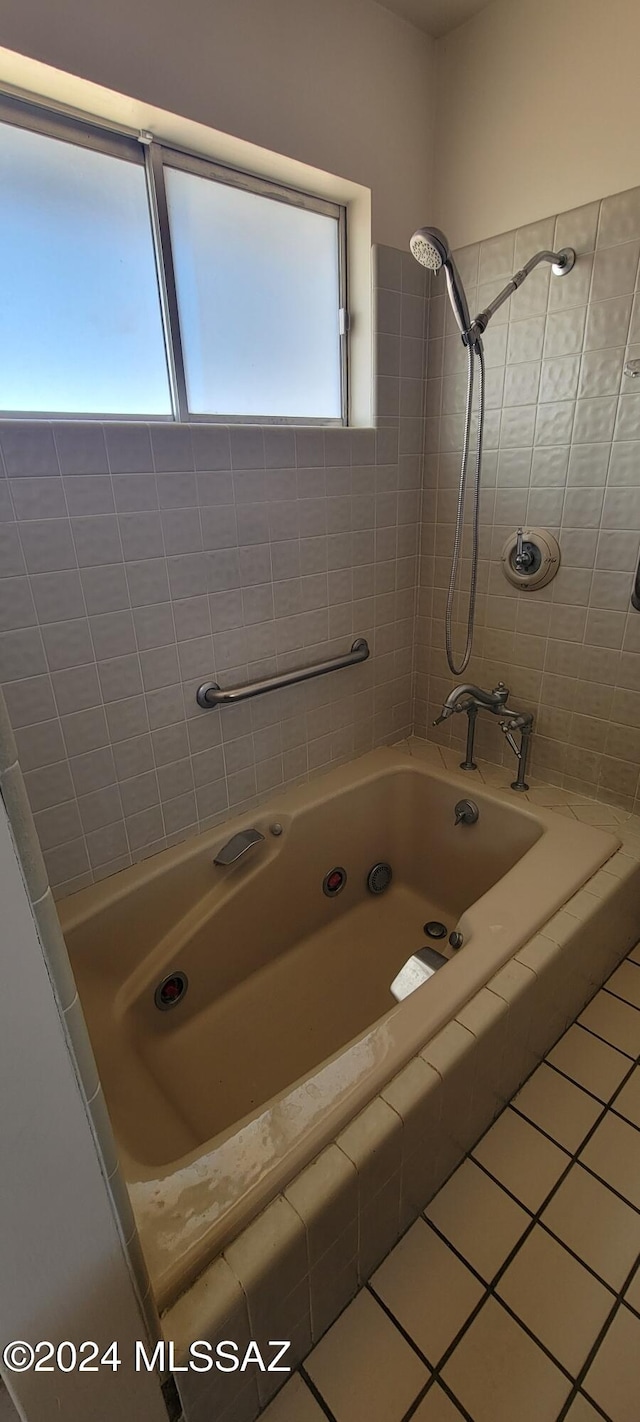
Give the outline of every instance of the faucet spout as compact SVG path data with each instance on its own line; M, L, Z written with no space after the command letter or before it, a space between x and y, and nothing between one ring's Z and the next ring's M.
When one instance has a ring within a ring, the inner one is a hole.
M254 846L260 842L264 841L265 836L253 827L242 831L232 837L225 845L220 848L213 861L215 865L226 866L235 862Z
M469 705L481 706L496 712L503 708L508 699L509 689L501 682L491 691L485 691L474 684L464 683L454 688L447 697L443 705L441 714L436 724L445 719L455 712L469 709Z

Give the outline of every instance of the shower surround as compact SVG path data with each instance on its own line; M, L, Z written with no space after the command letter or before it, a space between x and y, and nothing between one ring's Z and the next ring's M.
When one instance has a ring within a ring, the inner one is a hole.
M455 252L473 314L484 307L531 254L541 248L576 247L575 269L561 281L539 267L494 317L484 337L487 362L487 403L481 520L478 609L474 653L464 677L488 688L501 679L511 687L511 702L535 713L532 770L545 780L636 812L640 809L640 615L629 607L640 538L640 387L622 371L626 361L640 356L640 300L637 294L640 247L640 187ZM465 356L440 276L431 280L419 606L416 641L415 733L462 745L467 717L455 717L436 729L431 726L453 682L444 654L444 616L454 525L466 391ZM549 528L559 539L563 563L555 580L542 590L527 594L512 587L502 575L500 556L505 539L522 523ZM493 717L479 716L477 750L489 760L512 762L514 758ZM464 647L465 591L458 597L455 648ZM468 585L470 547L467 527L462 583Z
M374 248L376 430L5 421L0 427L0 673L51 882L59 898L256 804L268 794L410 732L461 744L467 718L430 726L453 683L444 654L444 617L463 426L465 354L439 277L429 278L408 253ZM477 631L468 677L484 686L508 682L512 703L535 713L532 770L545 780L636 812L640 809L640 617L628 605L640 539L640 389L623 372L624 361L640 356L640 188L455 252L473 313L486 304L533 251L574 245L578 263L564 281L539 267L494 318L484 336L488 368ZM195 687L208 676L229 684L344 652L358 634L369 638L373 656L363 665L223 711L200 711ZM560 539L563 563L555 582L537 593L521 593L504 580L499 559L504 540L522 521L550 528ZM494 719L478 717L478 752L488 760L510 762L512 755ZM464 596L454 638L462 645Z
M381 417L376 430L90 422L3 421L0 426L0 676L51 884L60 898L247 808L276 790L411 731L425 353L426 279L410 255L378 248L375 266L383 333L377 340ZM368 663L237 706L202 711L195 702L197 684L213 677L225 685L265 676L347 651L355 636L367 636L372 651Z

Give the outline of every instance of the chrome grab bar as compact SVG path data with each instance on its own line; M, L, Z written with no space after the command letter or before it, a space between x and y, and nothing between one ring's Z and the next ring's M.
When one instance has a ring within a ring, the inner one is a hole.
M217 682L205 682L198 687L196 695L198 704L205 709L221 705L230 705L252 698L261 694L288 686L365 661L371 653L366 638L358 638L353 643L349 653L303 668L284 673L237 687L221 688Z

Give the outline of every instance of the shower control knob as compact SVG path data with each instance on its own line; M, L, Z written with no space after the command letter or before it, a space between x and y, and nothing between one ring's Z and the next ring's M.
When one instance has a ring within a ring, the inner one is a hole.
M545 529L519 527L516 532L510 535L503 546L501 558L503 573L509 582L523 591L532 591L548 584L555 576L559 568L561 557L559 544L552 533Z
M534 568L536 560L536 550L530 542L524 543L523 528L517 529L517 539L516 550L513 559L517 571L525 573Z
M452 931L449 936L449 943L452 948L456 950L462 947L464 941L463 934L458 931Z

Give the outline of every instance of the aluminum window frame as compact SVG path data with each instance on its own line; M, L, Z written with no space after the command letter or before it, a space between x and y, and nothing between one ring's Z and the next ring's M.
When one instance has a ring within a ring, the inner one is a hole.
M86 147L144 167L172 410L169 414L139 414L12 410L0 409L1 419L136 423L162 423L341 427L349 424L349 339L347 233L346 207L308 192L212 160L187 149L164 143L151 133L128 131L49 103L0 91L0 123L11 124L58 140ZM337 223L339 351L341 414L334 418L286 416L234 415L190 412L189 407L165 179L165 168L175 168L212 181L333 218Z

